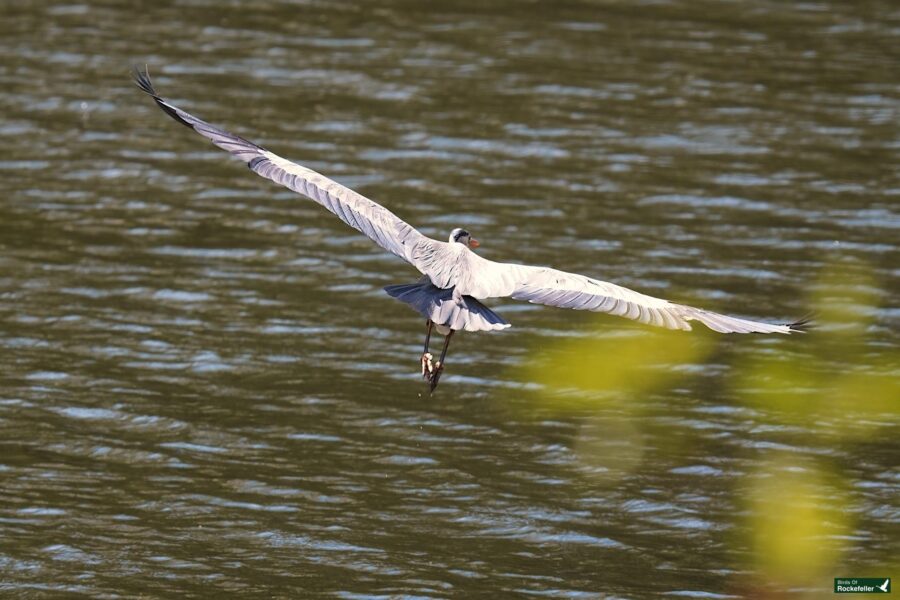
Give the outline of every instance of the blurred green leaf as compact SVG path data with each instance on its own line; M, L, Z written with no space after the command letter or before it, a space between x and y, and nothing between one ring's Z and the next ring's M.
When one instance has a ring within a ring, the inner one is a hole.
M527 377L543 386L546 392L539 394L542 402L549 402L559 410L580 410L586 408L603 406L612 400L617 402L626 397L665 387L689 373L688 366L703 360L712 350L711 336L706 334L689 335L684 332L652 329L612 332L605 323L602 328L598 326L592 335L580 338L569 338L541 349L527 368Z
M865 335L881 295L866 267L854 262L845 261L828 266L812 289L817 324L803 345L794 350L749 356L739 364L734 384L740 399L762 412L768 420L779 424L802 425L810 435L843 438L864 437L876 429L896 422L900 389L900 378L896 353L883 352L876 363L867 356Z
M843 485L816 465L799 463L796 457L782 456L762 463L756 474L749 478L745 496L748 506L748 531L751 537L749 544L753 551L757 577L770 583L777 583L781 588L808 585L833 576L834 566L847 544L846 538L852 527L850 512L846 510L850 500Z

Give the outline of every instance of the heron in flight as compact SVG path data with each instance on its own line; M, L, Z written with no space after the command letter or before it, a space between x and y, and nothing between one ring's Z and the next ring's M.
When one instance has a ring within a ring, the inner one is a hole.
M287 160L249 141L210 124L175 106L160 96L152 85L148 72L135 69L134 78L138 87L149 95L165 113L247 164L252 171L315 201L383 248L408 262L423 275L414 283L386 286L389 295L407 304L426 318L426 335L420 370L433 393L442 374L451 337L457 331L488 331L509 328L510 324L480 301L487 298L506 297L550 306L607 313L670 329L691 330L690 321L697 321L719 333L774 333L787 334L803 330L808 320L787 324L771 324L728 316L642 294L614 284L552 268L497 262L485 259L474 252L480 243L464 228L453 228L446 242L429 238L376 202L310 169ZM433 331L445 336L440 358L436 361L428 348Z

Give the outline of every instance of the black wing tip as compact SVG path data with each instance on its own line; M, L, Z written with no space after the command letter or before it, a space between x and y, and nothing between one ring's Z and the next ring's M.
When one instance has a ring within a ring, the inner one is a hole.
M160 108L173 119L184 125L193 129L194 125L180 116L174 106L169 104L159 96L153 85L149 75L149 70L146 64L143 70L135 64L132 70L133 79L136 85L143 91L152 97Z
M133 65L132 70L132 77L134 82L141 90L157 99L158 95L150 79L148 67L145 65L143 69L137 65Z
M815 314L811 313L792 323L786 324L790 331L793 332L805 333L815 328L816 325L814 320Z

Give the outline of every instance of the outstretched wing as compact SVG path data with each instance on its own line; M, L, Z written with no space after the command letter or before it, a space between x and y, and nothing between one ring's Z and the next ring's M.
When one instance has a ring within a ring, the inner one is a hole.
M161 109L178 122L191 128L218 146L248 164L249 168L256 173L316 201L349 225L364 234L380 246L417 267L414 250L417 245L421 248L440 243L426 237L387 209L352 190L312 170L289 161L249 141L218 128L180 109L159 96L151 83L148 73L135 69L134 78L137 85L154 99Z
M505 297L556 307L603 312L670 329L691 330L690 321L697 321L715 331L723 333L788 333L801 331L810 324L808 320L776 325L728 316L642 294L621 286L580 275L549 268L492 262L470 252L468 256L468 276L459 279L464 288L461 292L478 298Z

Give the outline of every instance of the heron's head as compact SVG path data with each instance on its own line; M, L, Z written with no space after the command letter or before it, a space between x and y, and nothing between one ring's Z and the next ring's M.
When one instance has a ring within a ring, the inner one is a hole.
M462 228L454 228L451 233L448 240L449 243L458 243L463 244L472 249L477 248L480 244L476 239L472 238L469 232Z

